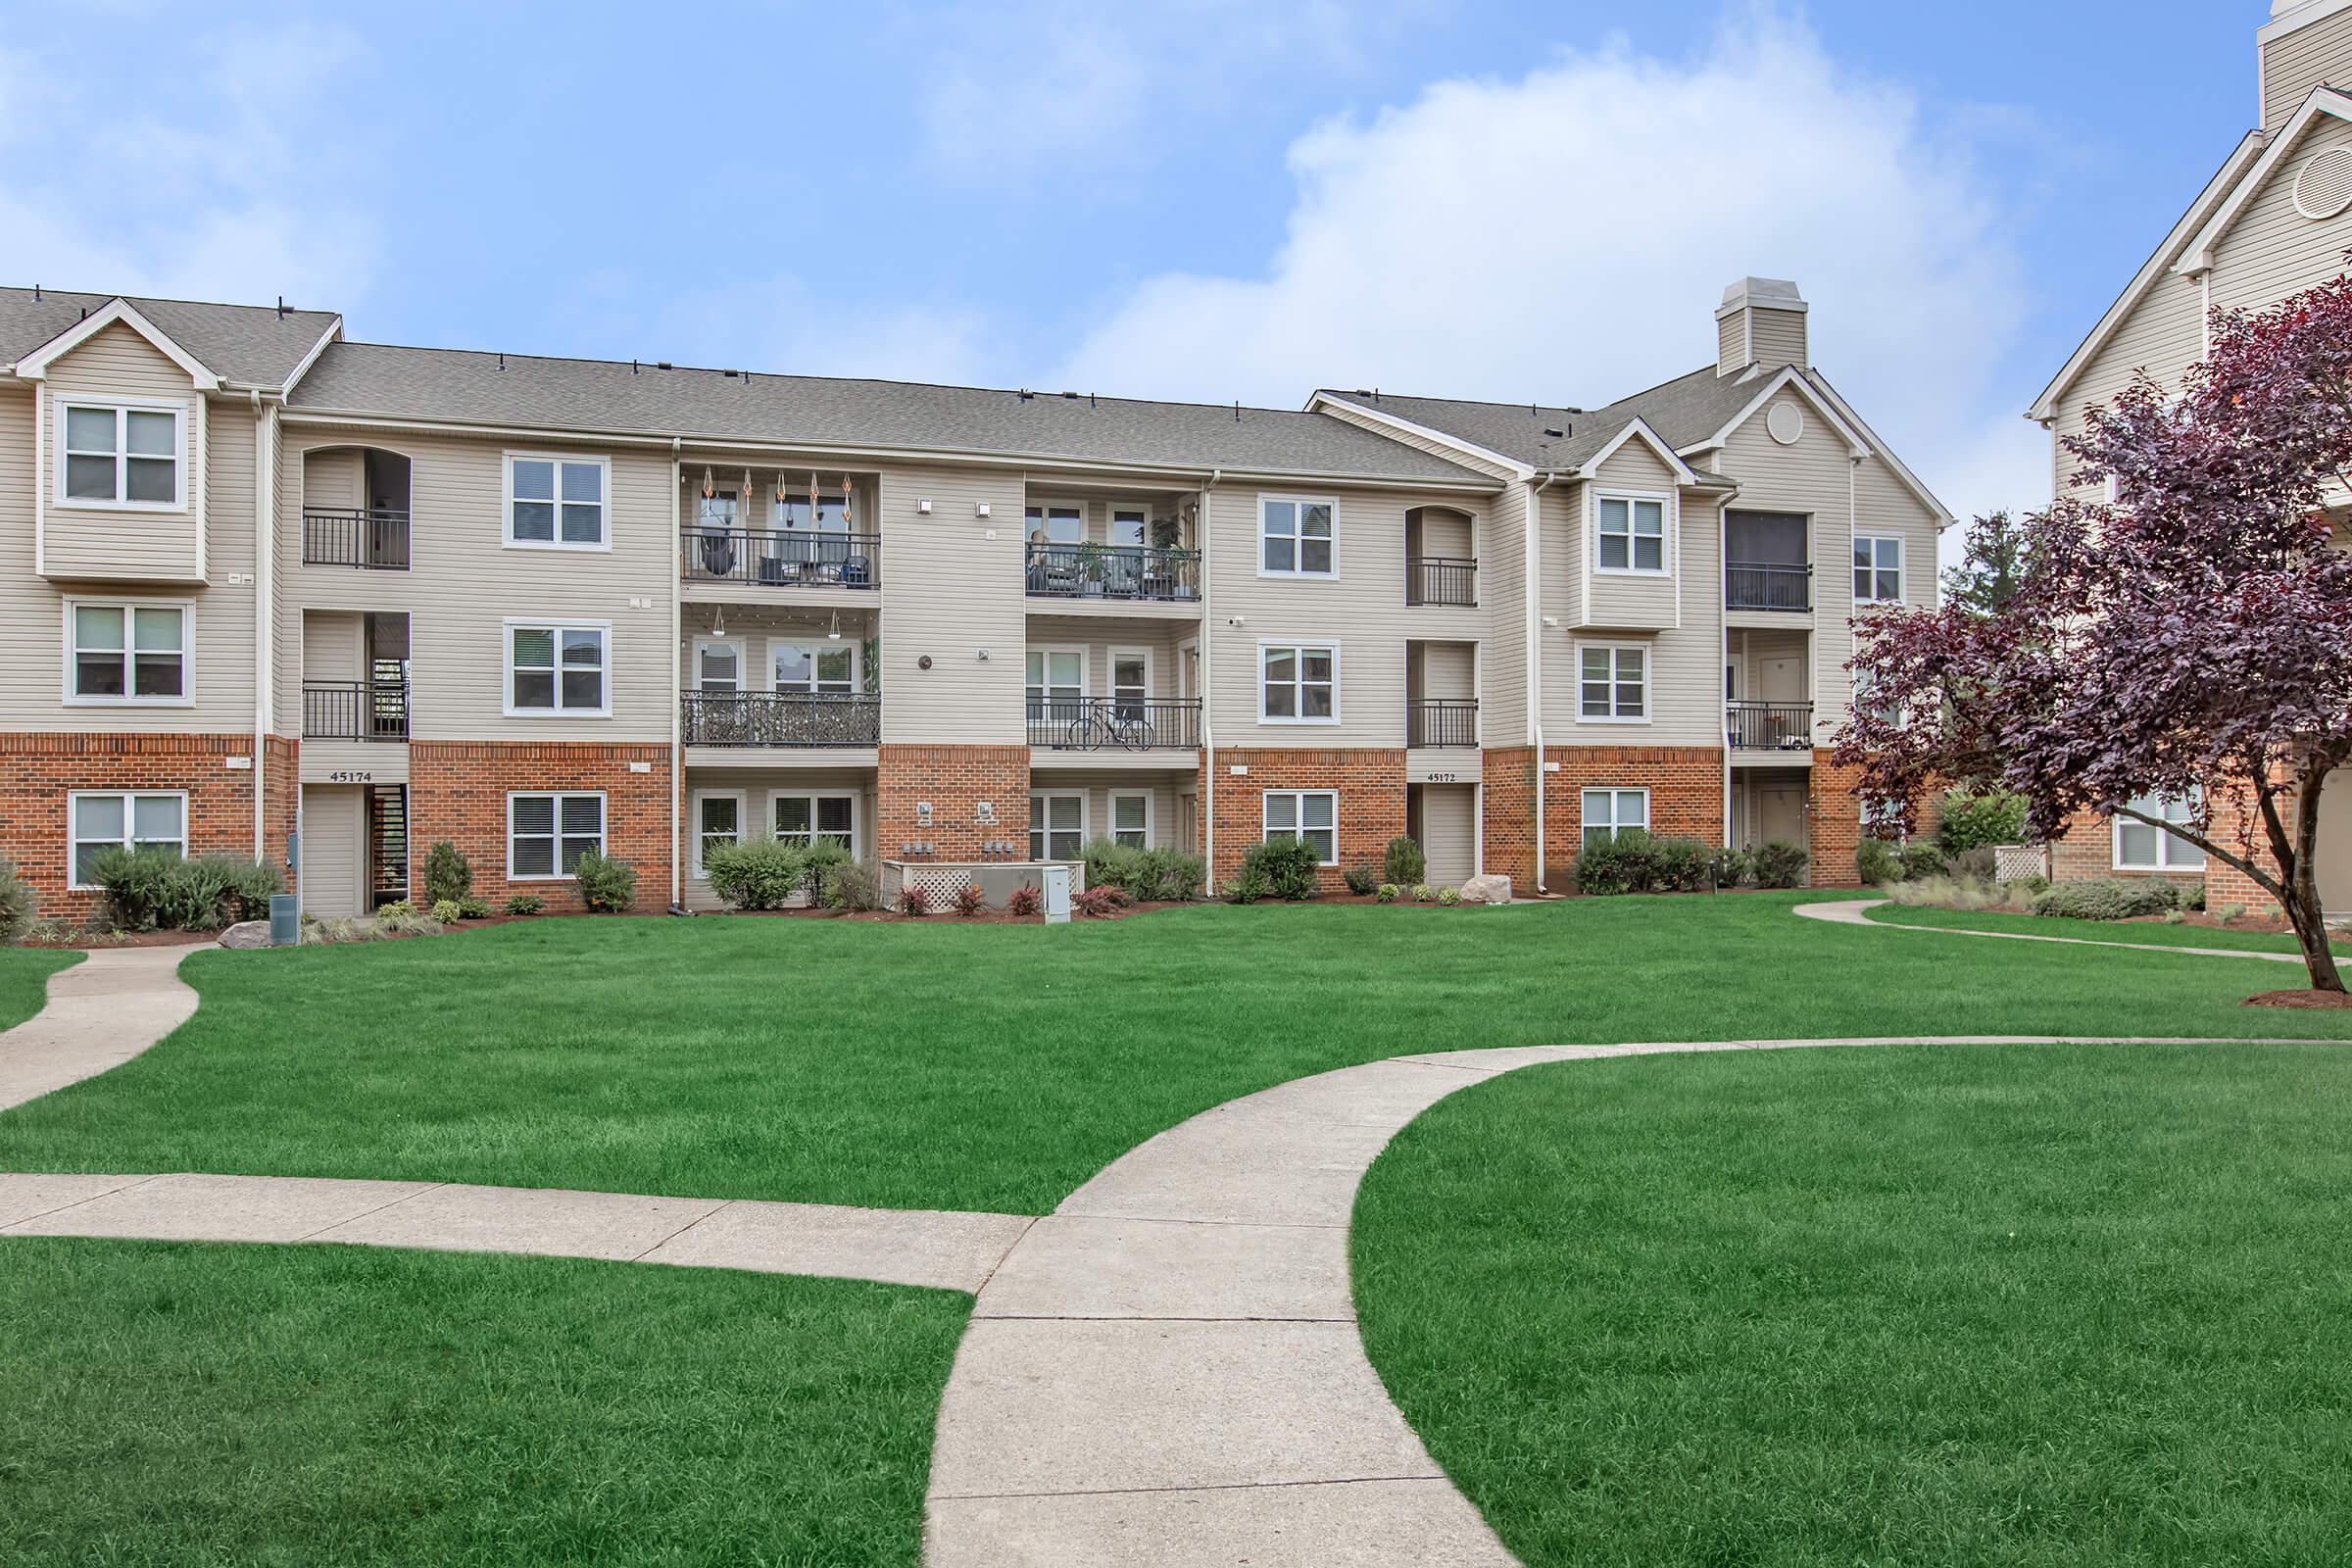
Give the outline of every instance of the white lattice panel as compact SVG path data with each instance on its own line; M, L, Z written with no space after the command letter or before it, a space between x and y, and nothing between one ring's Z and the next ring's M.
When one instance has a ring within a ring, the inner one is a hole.
M903 885L922 888L935 908L949 904L960 890L974 881L971 869L961 866L928 866L906 865L902 870Z

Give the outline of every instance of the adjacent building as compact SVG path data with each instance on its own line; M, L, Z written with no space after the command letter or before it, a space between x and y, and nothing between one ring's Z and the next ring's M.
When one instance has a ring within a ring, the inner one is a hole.
M1221 881L1253 843L1297 833L1320 850L1331 879L1409 833L1440 883L1490 870L1559 888L1584 839L1635 825L1735 846L1784 838L1809 847L1818 883L1850 884L1861 808L1819 745L1846 706L1850 620L1859 605L1933 602L1942 508L1810 361L1807 306L1791 283L1746 278L1719 306L1717 363L1606 407L1477 403L1326 388L1293 411L410 348L351 341L332 313L0 289L0 534L11 656L0 667L0 842L56 915L86 910L88 858L107 844L255 856L286 866L314 914L355 913L416 890L425 845L451 839L489 896L557 890L589 848L630 860L644 908L710 906L704 853L748 835L834 841L944 892L995 868L1068 858L1093 836L1200 853Z

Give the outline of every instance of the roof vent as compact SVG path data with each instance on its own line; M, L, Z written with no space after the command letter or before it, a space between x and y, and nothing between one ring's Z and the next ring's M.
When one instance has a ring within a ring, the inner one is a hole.
M1565 439L1566 431L1560 428L1550 427L1545 427L1543 432L1545 437L1553 439Z
M2320 152L2305 163L2293 184L2293 198L2297 212L2311 220L2332 220L2352 207L2352 147L2338 145Z

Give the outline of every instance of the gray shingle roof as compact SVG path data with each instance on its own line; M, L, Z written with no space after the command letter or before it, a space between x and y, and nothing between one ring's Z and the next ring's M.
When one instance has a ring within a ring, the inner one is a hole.
M1763 374L1723 377L1711 366L1606 406L1580 411L1521 403L1506 404L1326 390L1324 396L1398 416L1473 443L1539 469L1578 467L1605 446L1636 417L1643 419L1677 451L1711 437L1758 394L1765 379L1780 369L1770 367ZM1567 432L1563 439L1546 436L1547 429Z
M333 312L290 311L281 318L275 309L122 296L149 320L213 372L239 384L277 389L335 321ZM117 296L42 289L36 302L32 288L0 287L0 365L16 362L101 309Z
M331 346L295 391L289 406L305 411L592 431L629 431L699 439L934 450L1311 475L1490 482L1470 470L1321 414L1040 393L1025 399L1012 391L888 381L793 376L506 355L461 351L340 342Z

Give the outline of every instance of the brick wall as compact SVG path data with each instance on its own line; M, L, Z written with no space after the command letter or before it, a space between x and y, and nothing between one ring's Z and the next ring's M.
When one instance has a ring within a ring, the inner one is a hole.
M1809 886L1824 888L1857 888L1862 886L1856 859L1861 834L1862 805L1858 790L1860 767L1837 767L1829 751L1818 749L1813 754L1808 811Z
M1486 750L1483 760L1483 862L1487 871L1511 877L1515 896L1531 896L1537 888L1534 808L1537 772L1536 751L1531 747Z
M230 769L227 759L251 759L254 748L251 734L21 733L0 735L0 848L35 890L42 915L71 921L85 918L97 901L94 894L70 891L68 795L74 790L137 789L186 791L190 853L251 857L254 847L254 773L248 768Z
M1713 848L1724 844L1724 750L1716 747L1574 746L1546 748L1546 760L1559 768L1544 773L1545 884L1551 891L1570 891L1574 884L1572 868L1582 841L1584 788L1646 788L1649 792L1650 830L1659 836L1693 838Z
M286 858L287 844L296 826L300 791L299 772L299 743L291 737L266 736L264 794L264 857L278 869L289 890L294 886L294 876Z
M2052 880L2166 878L2185 888L2204 884L2209 906L2236 903L2255 909L2277 905L2277 898L2238 870L2211 858L2204 869L2166 872L2118 868L2114 863L2114 819L2086 811L2069 819L2066 834L2049 845ZM2219 839L2267 868L2273 866L2250 791L2225 786L2216 788L2212 829Z
M1286 749L1219 748L1214 755L1215 865L1211 869L1212 884L1221 885L1238 871L1244 854L1264 839L1262 792L1283 789L1331 789L1337 791L1338 865L1324 869L1318 881L1325 892L1344 891L1344 867L1360 863L1380 864L1389 841L1406 832L1405 756L1402 749ZM1247 765L1249 774L1237 776L1230 771L1234 765Z
M606 796L606 853L628 862L637 872L632 912L659 913L668 903L670 882L669 748L663 744L413 741L410 748L411 897L422 900L426 854L435 842L448 839L469 859L474 892L497 903L508 895L508 794L514 790L602 791ZM553 909L573 911L578 902L567 881L516 881L510 891L541 895ZM647 772L632 772L631 762L647 763Z
M943 861L1026 858L1030 754L1027 745L883 745L878 753L876 847L881 859L905 859L903 845L914 841L936 845L936 851L920 859ZM994 823L976 821L980 802L993 806ZM1012 854L985 854L983 844L1015 845ZM917 807L926 801L933 808L930 822L922 822Z

